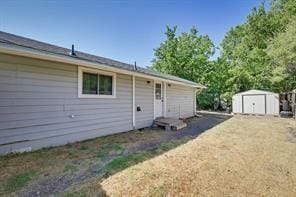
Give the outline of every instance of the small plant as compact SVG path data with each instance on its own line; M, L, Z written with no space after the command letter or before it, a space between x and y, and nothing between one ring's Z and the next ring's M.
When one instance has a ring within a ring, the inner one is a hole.
M118 151L123 149L120 145L115 143L116 144L109 144L102 146L98 152L97 151L96 157L100 158L105 156L109 154L112 151Z
M77 168L75 165L71 164L67 164L64 166L64 170L62 171L66 172L71 171L72 172L78 169Z
M28 171L14 174L14 175L9 178L5 186L5 191L10 193L18 190L24 187L28 184L28 182L32 180L32 178L36 177L37 175L36 171L32 170L30 171Z
M70 192L67 192L61 196L65 197L85 197L88 195L83 191L74 191L76 192L68 191Z
M144 153L138 154L133 154L125 156L121 156L114 159L109 163L103 167L102 171L106 174L108 175L120 170L124 169L130 166L138 163L145 160L146 159L151 155L145 152Z
M174 140L169 142L165 142L160 145L159 149L163 151L167 151L177 147L178 146L187 142L190 138L183 138L185 139Z
M74 145L72 143L68 143L64 146L66 146L66 148L70 148Z
M79 150L76 149L78 148L73 148L72 150L72 148L68 150L68 153L70 157L74 158L78 156L79 154Z
M167 143L162 143L159 148L159 149L163 151L167 151L171 149L172 149L177 146L175 142L165 142Z
M166 196L166 192L164 187L163 186L159 186L154 188L153 188L151 192L152 194L152 196L157 197L165 197Z
M88 150L90 148L86 145L83 145L78 148L81 150Z

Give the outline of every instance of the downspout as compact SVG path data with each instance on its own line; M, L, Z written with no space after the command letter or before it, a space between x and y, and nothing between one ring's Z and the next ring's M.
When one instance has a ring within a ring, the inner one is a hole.
M198 89L196 88L194 91L193 103L194 105L194 113L193 111L194 116L198 116L196 108L197 104L196 101Z
M163 82L163 116L166 117L167 117L166 112L167 111L166 104L167 97L166 92L166 86L167 86L166 82Z
M155 79L153 82L153 119L154 121L156 117L155 114Z
M132 119L133 129L137 128L136 127L135 112L135 77L133 74L132 79Z

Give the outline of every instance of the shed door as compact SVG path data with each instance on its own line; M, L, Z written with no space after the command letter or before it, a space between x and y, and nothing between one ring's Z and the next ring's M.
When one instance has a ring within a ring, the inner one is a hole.
M243 95L243 113L252 114L266 114L266 106L265 95Z

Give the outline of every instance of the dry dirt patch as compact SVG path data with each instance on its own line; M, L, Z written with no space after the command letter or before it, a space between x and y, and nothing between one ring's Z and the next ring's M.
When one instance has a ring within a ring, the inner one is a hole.
M100 183L98 183L105 191L109 196L197 196L235 196L239 195L246 196L292 196L296 194L296 143L294 134L296 127L296 121L291 119L284 119L272 117L237 116L217 126L193 140L177 148L157 157L134 166L112 176Z

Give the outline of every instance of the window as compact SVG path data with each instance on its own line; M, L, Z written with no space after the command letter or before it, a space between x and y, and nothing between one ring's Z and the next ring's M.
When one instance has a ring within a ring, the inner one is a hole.
M115 98L115 90L116 74L98 70L92 69L83 68L79 67L78 72L78 77L79 89L78 96L82 98Z
M103 75L99 75L99 94L102 95L112 95L112 76Z
M161 84L157 83L155 85L155 98L156 100L160 100L161 98Z
M94 95L98 94L98 75L96 74L89 73L83 72L83 94L96 94Z

